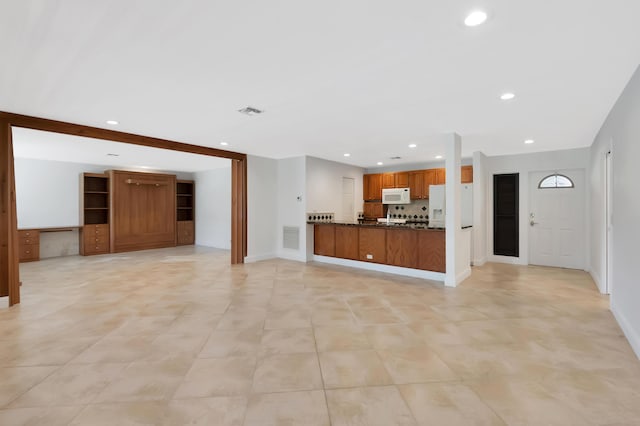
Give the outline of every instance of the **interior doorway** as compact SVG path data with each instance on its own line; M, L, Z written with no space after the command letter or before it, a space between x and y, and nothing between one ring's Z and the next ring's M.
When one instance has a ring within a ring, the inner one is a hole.
M569 268L574 269L584 269L586 252L585 241L585 197L584 170L547 171L531 172L529 177L530 183L529 244L529 263L535 265Z

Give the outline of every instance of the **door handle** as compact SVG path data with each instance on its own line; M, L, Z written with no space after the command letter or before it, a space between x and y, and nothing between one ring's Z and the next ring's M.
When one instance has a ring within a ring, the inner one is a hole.
M532 227L537 224L539 223L537 222L535 222L532 218L530 221L530 226L532 226Z

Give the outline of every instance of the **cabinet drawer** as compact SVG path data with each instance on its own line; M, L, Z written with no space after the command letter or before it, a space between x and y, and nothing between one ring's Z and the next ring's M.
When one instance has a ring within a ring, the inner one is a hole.
M176 241L177 245L187 245L194 244L195 238L195 233L194 222L190 221L178 221L176 229Z
M19 261L21 262L39 260L39 244L19 244Z
M84 254L86 255L97 254L108 253L109 251L109 247L108 240L107 242L103 242L89 243L90 244L85 243L84 250Z
M84 244L88 245L103 244L107 244L108 246L109 241L109 237L108 235L98 234L93 234L90 232L83 234L84 242Z
M109 225L107 224L98 224L96 225L86 225L83 227L83 231L85 235L97 235L104 236L108 237L109 233Z
M35 230L18 230L19 245L24 245L39 244L39 231Z

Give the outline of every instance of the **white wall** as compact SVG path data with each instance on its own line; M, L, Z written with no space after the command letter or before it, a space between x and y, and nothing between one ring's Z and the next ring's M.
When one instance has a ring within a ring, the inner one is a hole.
M604 153L612 146L613 170L612 211L613 215L612 238L612 260L611 309L636 353L640 358L640 282L638 278L638 241L640 241L640 200L638 186L640 179L640 168L637 163L640 158L640 69L638 69L619 98L599 132L591 148L591 169L589 173L593 200L591 204L591 228L594 238L590 257L593 263L593 273L599 282L604 283L604 217L603 213L604 193Z
M359 167L312 157L306 157L306 212L334 212L336 220L342 220L342 177L354 178L354 217L350 220L356 220L357 216L355 214L363 209L363 177L364 169Z
M278 201L278 160L254 156L247 156L247 256L244 261L251 262L277 257Z
M231 167L229 163L229 167L220 168L202 172L195 173L195 229L196 233L195 240L196 245L227 249L231 249Z
M305 204L306 196L306 189L305 185L306 179L306 165L305 156L277 160L277 197L278 203L276 236L278 257L301 261L307 261L307 233ZM283 248L283 227L299 227L299 246L298 250L287 249Z
M472 261L473 265L481 265L485 263L487 259L487 211L488 207L487 194L487 180L486 167L487 157L481 152L475 152L473 155L473 219L472 242Z
M105 170L104 166L52 161L16 158L15 163L16 196L18 228L34 228L80 226L80 175L84 172L94 172L101 173Z
M564 150L517 155L486 157L487 203L487 256L489 261L519 264L528 264L529 254L529 224L528 220L529 210L529 172L566 169L585 169L585 175L588 175L590 152L589 148ZM519 257L497 256L493 254L493 174L519 173ZM589 191L586 190L585 198L586 224L589 223L588 207L590 202ZM587 237L584 259L588 259L589 235L588 228L585 224L584 232Z

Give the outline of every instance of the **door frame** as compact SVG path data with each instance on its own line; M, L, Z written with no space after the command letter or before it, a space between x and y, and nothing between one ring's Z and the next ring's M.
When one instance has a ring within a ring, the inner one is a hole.
M247 154L129 133L66 122L0 111L0 295L9 295L9 307L20 302L20 289L18 259L17 219L15 197L15 179L12 134L12 127L18 127L137 145L231 159L231 264L242 264L247 253Z

